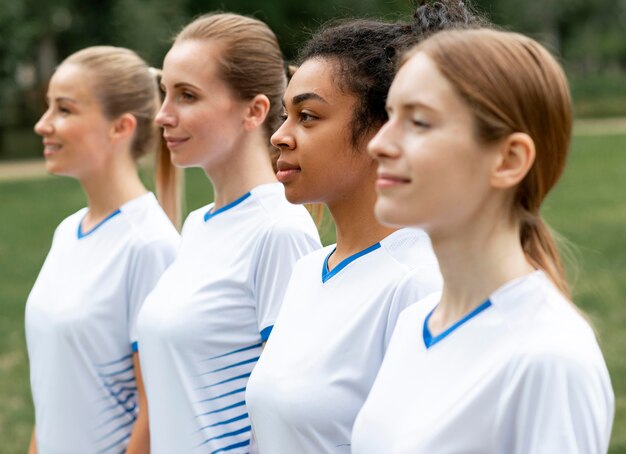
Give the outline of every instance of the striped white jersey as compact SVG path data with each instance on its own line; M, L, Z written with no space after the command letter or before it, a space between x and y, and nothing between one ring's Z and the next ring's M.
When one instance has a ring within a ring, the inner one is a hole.
M163 272L174 259L180 237L152 194L148 193L125 204L88 232L82 231L81 222L87 212L86 208L66 218L56 229L51 248L27 302L25 319L32 391L35 410L38 453L45 454L119 453L125 450L137 413L137 393L132 357L132 348L136 341L136 317L145 297L152 289Z
M247 453L250 447L250 424L244 398L248 378L274 325L293 266L300 257L321 247L316 227L305 208L291 204L285 199L283 186L277 183L259 186L230 204L214 211L212 204L191 213L184 224L180 253L148 298L139 317L139 345L142 370L149 403L151 446L152 454L227 452L231 454Z

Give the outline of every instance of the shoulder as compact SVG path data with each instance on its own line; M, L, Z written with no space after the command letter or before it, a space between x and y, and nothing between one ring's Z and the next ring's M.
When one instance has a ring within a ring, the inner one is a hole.
M279 183L260 185L251 191L251 204L256 210L256 219L259 228L265 236L302 235L303 234L316 238L319 243L319 237L316 226L309 213L304 206L291 204L285 197L284 192L284 187Z
M503 315L513 337L511 357L511 366L515 374L522 374L528 379L535 382L550 380L565 380L571 383L579 381L586 383L591 375L608 375L605 363L593 329L570 300L561 294L542 272L536 272L512 287L495 295L496 305ZM498 301L498 299L508 299L508 301Z
M68 216L59 223L55 230L55 234L64 232L71 231L76 234L79 225L82 220L88 211L88 207L83 207L74 213Z
M421 268L428 269L434 268L438 270L438 264L429 237L423 230L415 228L403 228L391 234L380 242L382 248L392 260L407 271L413 271Z
M180 236L152 193L147 193L127 203L120 208L128 225L130 233L133 238L133 242L137 244L141 249L144 245L165 244L178 245Z

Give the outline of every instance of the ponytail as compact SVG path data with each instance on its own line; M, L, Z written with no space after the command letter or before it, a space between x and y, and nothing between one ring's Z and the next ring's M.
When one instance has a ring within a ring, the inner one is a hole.
M529 212L525 212L521 219L520 228L520 239L522 247L527 259L534 268L540 269L545 272L550 279L555 285L566 297L570 298L571 294L564 267L559 255L553 233L540 216Z
M177 168L172 164L170 151L167 146L159 127L159 133L158 146L156 151L155 182L157 198L163 209L176 228L180 228L182 219L181 198L181 193L184 186L184 178L181 170ZM150 68L150 72L155 78L158 89L159 101L159 106L162 102L164 93L160 90L161 71L155 68Z

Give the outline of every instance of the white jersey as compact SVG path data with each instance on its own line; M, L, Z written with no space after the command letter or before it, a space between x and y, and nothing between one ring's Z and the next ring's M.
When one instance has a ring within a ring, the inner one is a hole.
M614 397L607 369L593 332L587 323L540 270L508 283L492 294L488 300L453 326L437 336L430 336L427 319L441 297L436 294L402 312L375 384L355 423L352 441L354 454L405 453L471 453L544 454L565 453L595 454L607 452L614 409Z
M369 248L342 261L329 272L327 266L328 256L335 250L331 246L303 258L294 270L277 324L260 360L251 377L246 396L256 438L261 453L279 454L308 453L349 453L352 426L376 376L397 318L402 309L442 286L439 270L428 236L421 230L401 229Z
M191 213L184 224L180 253L148 298L139 316L139 341L142 370L149 403L151 447L153 454L228 452L228 454L248 453L251 435L249 420L244 400L244 393L248 379L274 324L294 264L302 256L321 247L316 227L305 208L287 203L282 185L278 183L259 186L232 203L213 212L211 205Z
M128 202L89 232L82 231L81 222L87 212L86 208L66 218L56 229L50 251L28 299L25 319L27 344L30 361L31 383L36 419L36 439L39 454L119 453L126 448L137 412L137 394L132 357L132 346L136 341L136 315L146 295L150 292L165 269L174 260L180 237L152 194L148 193Z

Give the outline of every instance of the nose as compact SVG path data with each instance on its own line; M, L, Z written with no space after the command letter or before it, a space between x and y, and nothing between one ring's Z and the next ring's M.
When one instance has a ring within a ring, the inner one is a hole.
M54 129L51 122L49 118L49 110L47 110L37 122L34 126L34 130L37 135L44 136L49 135L53 133Z
M395 127L393 122L390 120L385 123L374 137L370 141L367 148L369 155L376 160L381 160L381 159L398 157L400 151L396 141L400 133L394 130Z
M293 150L296 145L295 139L289 128L289 124L288 120L283 122L276 132L272 135L270 140L273 146L277 148L282 151L285 150Z
M155 118L155 122L158 126L163 127L175 127L177 124L177 117L174 112L167 97L166 96Z

